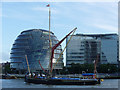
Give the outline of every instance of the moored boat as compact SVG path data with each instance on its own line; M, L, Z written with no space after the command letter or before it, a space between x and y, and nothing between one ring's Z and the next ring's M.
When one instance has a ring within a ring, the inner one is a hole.
M84 74L82 78L74 78L58 77L54 77L52 74L53 69L54 69L53 65L54 51L68 36L70 36L70 38L64 49L60 55L60 56L57 61L56 64L61 56L62 53L63 55L63 52L67 46L71 39L73 35L77 28L74 28L70 33L66 35L63 39L53 46L52 46L50 38L50 32L49 35L49 41L50 45L49 47L50 51L49 51L50 53L49 72L46 72L46 71L42 66L39 59L39 62L40 66L43 71L49 75L44 77L40 76L39 77L37 76L31 77L31 75L28 75L31 73L30 71L29 64L27 58L27 54L26 57L26 61L27 63L29 74L27 75L25 77L25 82L30 83L40 84L55 85L91 85L100 84L100 80L93 77L96 75L93 74L89 76L92 76L92 78L90 77L91 78L86 78L87 75L86 74L84 78ZM50 7L49 9L49 33L50 31ZM71 37L70 35L72 33ZM49 4L48 7L50 6Z
M81 78L73 78L59 77L52 77L48 78L46 77L42 77L32 78L28 76L25 78L25 82L30 83L40 84L55 85L93 85L100 84L100 79L97 79L93 78L94 76L94 74L85 74L84 73L83 77ZM84 75L85 75L85 77L88 76L86 77L88 78L84 78ZM92 76L92 79L91 77Z

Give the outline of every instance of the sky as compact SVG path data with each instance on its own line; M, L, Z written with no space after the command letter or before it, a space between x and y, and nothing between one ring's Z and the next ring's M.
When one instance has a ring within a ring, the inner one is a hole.
M55 35L60 40L73 29L76 27L77 27L76 33L74 34L80 33L89 34L118 33L118 3L116 2L50 2L51 10L51 30ZM43 29L47 30L49 29L48 18L48 8L45 6L49 3L47 2L2 2L2 6L0 5L2 9L2 13L0 16L1 18L2 16L2 49L0 53L3 55L0 58L0 62L3 62L10 61L10 53L12 46L12 45L17 37L22 31L32 29ZM65 47L65 42L66 44L65 40L62 45L62 48ZM67 55L64 52L64 63L66 59L65 55Z

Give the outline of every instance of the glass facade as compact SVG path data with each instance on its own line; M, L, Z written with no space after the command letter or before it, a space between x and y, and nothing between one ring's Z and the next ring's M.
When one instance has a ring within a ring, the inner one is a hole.
M87 63L93 63L93 61L97 59L97 54L98 56L98 60L99 60L101 64L108 64L106 63L114 64L118 65L119 55L119 48L118 35L116 34L77 34L75 35L74 35L69 43L67 48L66 49L66 64L68 67L73 63L78 63L82 64ZM66 39L66 43L67 43L70 37L70 36Z
M15 41L11 50L11 57L10 55L11 63L11 68L18 69L16 70L25 69L27 70L27 61L26 63L25 55L27 55L29 65L30 69L31 70L35 71L36 70L41 70L41 68L39 64L39 59L41 64L44 69L48 70L49 66L50 55L49 48L49 31L44 30L40 29L31 29L33 30L29 30L21 32L21 33L17 38ZM53 61L53 66L56 63L58 58L59 58L60 54L62 51L62 50L61 46L60 46L55 49L55 51ZM52 43L52 47L53 46L58 43L58 39L57 38L54 34L54 33L51 32L50 35ZM62 69L63 65L63 56L62 56L57 64L54 69Z

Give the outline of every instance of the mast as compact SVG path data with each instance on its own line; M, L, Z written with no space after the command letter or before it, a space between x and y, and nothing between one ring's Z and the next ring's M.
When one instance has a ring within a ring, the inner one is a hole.
M98 56L97 54L97 60L94 61L94 74L96 74L97 73L97 69L96 69L98 61L99 54Z
M51 54L52 46L52 42L50 36L51 31L50 33L50 31L51 27L50 29L51 25L51 20L50 16L51 18L51 13L50 4L48 4L47 7L49 7L49 74L51 77L52 73L51 71L50 73L51 69L51 63L52 63L50 59L51 59Z
M28 68L28 72L30 73L29 63L28 62L27 55L25 55L26 60Z
M49 7L49 43L50 41L49 46L49 52L50 50L49 56L50 54L49 61L49 74L51 78L52 76L52 62L54 55L54 51L66 38L73 32L78 28L75 28L67 35L59 42L54 46L52 48L52 42L50 36L51 31L50 33L50 31L51 27L50 29L51 23L51 13L50 4L48 4L47 7Z

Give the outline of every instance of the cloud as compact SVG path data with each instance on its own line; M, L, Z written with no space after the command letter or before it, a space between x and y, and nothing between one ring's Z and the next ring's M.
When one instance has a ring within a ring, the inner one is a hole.
M111 25L99 24L93 24L93 26L98 28L103 29L109 31L117 32L118 31L118 27L113 26Z
M86 3L85 5L81 5L83 6L76 8L82 12L90 15L97 19L97 18L101 17L105 18L104 17L112 19L110 18L114 19L118 19L116 18L118 14L118 3L109 2L105 3L107 2L102 3L104 2L98 2L100 3L96 2L92 3L94 2L90 3Z
M108 2L110 3L87 3L84 5L80 5L82 6L77 8L79 12L80 10L81 14L85 15L83 17L82 15L83 19L82 18L79 20L83 22L80 23L84 24L84 25L94 29L98 28L99 29L104 29L102 30L109 32L107 31L114 32L118 32L118 24L117 26L118 22L117 24L118 20L118 10L117 3Z
M33 7L32 10L39 11L47 11L49 10L45 7Z
M2 0L2 2L118 2L120 0Z
M55 5L60 8L59 12L60 11L64 10L65 13L60 13L60 16L57 17L62 17L66 19L63 19L64 22L68 23L68 26L77 26L82 29L81 32L86 32L84 31L94 33L94 31L97 33L102 33L102 31L107 32L118 32L118 24L117 26L118 18L118 8L117 4L119 3L108 2L104 3L89 2L87 3L76 3L72 4L60 3L62 4L58 3L57 6L55 2ZM58 27L58 26L61 27L65 27L69 28L65 25L58 24L53 24ZM100 31L96 31L99 29L101 29ZM62 22L62 20L58 20ZM74 22L76 23L71 23ZM90 30L92 31L87 31ZM77 12L79 13L76 13Z
M3 62L10 61L9 58L10 57L9 53L4 52L0 52L0 62Z
M46 7L41 7L37 6L39 7L33 7L32 10L37 11L43 11L47 12L48 10L48 8ZM59 13L58 10L51 8L52 13L57 14Z
M0 14L0 17L3 17L8 18L9 16L4 14Z

